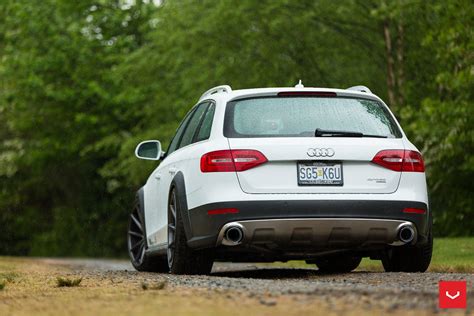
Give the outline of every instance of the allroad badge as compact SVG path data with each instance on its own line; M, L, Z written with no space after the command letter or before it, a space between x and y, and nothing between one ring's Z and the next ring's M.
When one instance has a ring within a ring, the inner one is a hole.
M307 151L307 155L310 157L332 157L335 155L335 151L331 148L309 148Z

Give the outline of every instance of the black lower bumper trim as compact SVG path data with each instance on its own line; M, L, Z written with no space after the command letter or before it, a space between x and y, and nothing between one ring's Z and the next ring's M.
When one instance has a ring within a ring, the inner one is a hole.
M243 220L266 219L305 218L335 218L339 217L350 218L371 218L405 220L414 223L418 232L418 243L426 243L429 227L429 222L430 213L425 203L409 201L389 201L377 200L373 201L363 200L288 200L280 201L242 201L213 203L204 205L188 210L191 227L191 237L188 241L189 246L196 249L215 247L218 234L222 226L229 222ZM208 211L223 208L235 208L240 211L236 213L213 215L208 215ZM426 210L426 214L403 213L403 208L416 208Z

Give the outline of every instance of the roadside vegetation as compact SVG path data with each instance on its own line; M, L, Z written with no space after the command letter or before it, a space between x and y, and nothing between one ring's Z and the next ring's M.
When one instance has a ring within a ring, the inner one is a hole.
M434 248L432 260L429 269L432 272L446 272L469 273L474 273L474 238L437 238L434 242ZM372 270L383 270L382 266L380 262L364 259L359 269Z
M79 286L82 280L82 278L76 278L62 277L58 276L56 280L56 283L58 287L74 287Z
M432 1L410 0L389 1L385 0L325 0L157 1L126 1L68 0L0 1L0 253L12 255L58 256L121 256L125 254L126 217L133 203L134 195L157 163L135 160L133 153L136 144L145 139L160 139L165 149L180 120L206 90L215 85L228 84L235 88L294 86L301 78L305 86L343 88L363 84L385 100L400 119L406 133L425 155L435 237L474 236L474 71L474 5L472 0Z
M428 271L433 272L474 273L474 238L465 238L436 238L434 241L434 248L432 260ZM371 271L383 271L383 267L381 261L364 258L359 267L358 270ZM314 265L309 265L302 261L291 261L287 263L274 263L270 265L295 267L299 268L314 267Z

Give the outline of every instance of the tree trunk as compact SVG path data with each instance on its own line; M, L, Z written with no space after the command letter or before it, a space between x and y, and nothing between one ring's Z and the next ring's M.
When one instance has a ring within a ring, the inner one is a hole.
M404 103L404 94L403 92L404 76L404 28L402 22L399 22L398 25L397 48L397 92L398 90L397 97L397 105L402 106Z
M391 106L396 106L395 91L395 83L394 62L392 44L390 29L390 23L387 17L384 22L383 26L386 51L387 63L387 85L389 102Z

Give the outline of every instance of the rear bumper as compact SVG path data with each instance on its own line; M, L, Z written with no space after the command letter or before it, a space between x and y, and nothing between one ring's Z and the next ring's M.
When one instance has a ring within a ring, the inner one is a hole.
M421 202L405 201L330 200L281 200L277 201L243 201L214 203L200 206L188 211L189 225L188 245L195 249L215 247L219 245L218 240L219 234L224 226L231 222L251 221L263 225L251 226L257 228L265 228L266 223L276 220L284 220L277 223L290 227L283 233L277 233L275 228L272 235L286 235L275 240L281 240L280 244L292 247L290 240L297 227L306 228L300 231L296 230L297 239L304 239L297 242L301 243L309 238L309 234L305 237L304 230L307 235L310 228L312 232L309 246L325 245L336 246L342 240L347 240L344 246L352 244L364 244L364 240L375 240L389 245L396 241L393 236L393 225L405 222L412 224L417 234L416 243L421 244L427 241L430 219L430 213L426 204ZM208 211L223 208L236 208L240 212L230 214L208 215ZM426 214L403 213L403 208L417 208L426 210ZM331 240L331 233L337 236L335 244Z
M231 246L236 245L249 245L285 249L310 247L314 249L328 249L342 247L365 247L377 245L402 245L406 243L400 240L399 233L401 229L409 227L414 233L410 243L416 243L416 229L411 222L403 220L352 218L292 218L290 219L280 219L246 220L227 223L221 229L218 235L216 246L225 245ZM237 244L225 238L226 231L233 227L239 229L244 237Z

